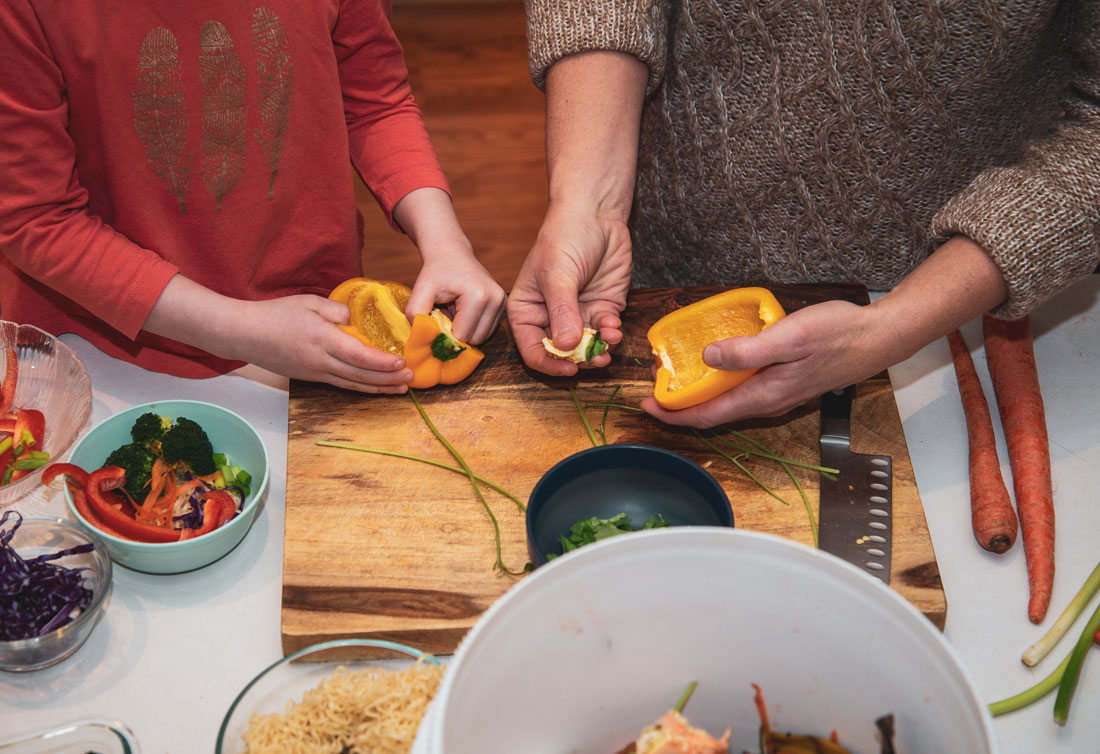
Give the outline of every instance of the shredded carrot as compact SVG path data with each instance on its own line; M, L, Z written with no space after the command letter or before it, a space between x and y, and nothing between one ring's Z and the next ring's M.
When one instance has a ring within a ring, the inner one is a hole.
M1008 449L1029 581L1028 617L1035 624L1042 622L1050 603L1055 569L1055 518L1049 445L1043 401L1037 374L1029 317L1013 320L1003 320L984 315L983 333L988 364Z
M765 750L762 754L774 754L774 750L773 743L769 740L770 725L765 701L761 689L756 683L750 684L754 690L754 701L761 723L761 737Z
M995 553L1004 553L1014 545L1018 531L1018 518L1001 473L991 414L972 357L960 332L956 330L947 335L968 430L971 519L973 533L981 547Z
M173 488L175 484L175 470L158 455L152 468L149 486L151 486L141 507L146 510L152 509L157 502L168 495L167 488L170 484ZM173 489L171 496L173 500L175 496Z

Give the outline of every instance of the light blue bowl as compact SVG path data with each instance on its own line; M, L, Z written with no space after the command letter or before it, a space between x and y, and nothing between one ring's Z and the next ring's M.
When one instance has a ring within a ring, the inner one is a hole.
M173 418L186 417L196 422L207 432L215 452L226 454L232 464L237 465L252 475L251 492L237 517L212 532L187 540L165 543L147 543L125 540L100 531L87 521L76 511L68 487L63 487L70 517L102 538L114 563L142 572L168 574L193 570L214 562L232 550L246 535L254 520L268 485L269 465L267 450L255 429L236 413L220 406L200 401L180 400L163 400L132 407L108 418L90 430L73 448L69 461L89 472L102 467L106 458L114 449L132 441L130 430L137 417L148 412Z

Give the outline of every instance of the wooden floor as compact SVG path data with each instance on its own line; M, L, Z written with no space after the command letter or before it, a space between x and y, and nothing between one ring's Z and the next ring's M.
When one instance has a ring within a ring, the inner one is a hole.
M480 260L506 290L510 289L542 219L546 198L546 176L544 156L544 97L530 82L527 66L523 1L519 0L432 3L395 1L392 22L405 51L412 89L452 189L457 215ZM357 181L357 197L367 224L363 258L366 275L412 284L421 264L418 253L407 237L391 230L369 192Z

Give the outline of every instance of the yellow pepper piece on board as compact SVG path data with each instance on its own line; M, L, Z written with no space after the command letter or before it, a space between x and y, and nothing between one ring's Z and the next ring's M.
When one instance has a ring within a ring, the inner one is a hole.
M412 291L409 287L399 283L359 277L342 282L330 293L329 298L347 305L350 312L350 323L341 328L369 345L394 354L401 354L405 343L409 337L412 328L404 312Z
M659 319L648 331L647 336L653 352L659 362L654 394L659 405L670 410L679 410L707 401L738 385L754 373L756 369L726 370L712 368L703 361L702 352L710 343L732 337L757 334L786 315L784 310L771 292L758 286L732 289L680 308Z
M418 314L414 319L411 332L403 352L407 367L413 371L414 377L408 384L413 388L426 388L441 384L455 384L471 374L484 357L483 352L456 339L451 330L451 321L442 311L435 309L430 315Z

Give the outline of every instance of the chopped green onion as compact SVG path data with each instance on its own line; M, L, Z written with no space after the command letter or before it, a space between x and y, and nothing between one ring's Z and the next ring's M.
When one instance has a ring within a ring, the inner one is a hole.
M682 712L697 686L697 681L693 681L688 684L674 708L675 712Z

